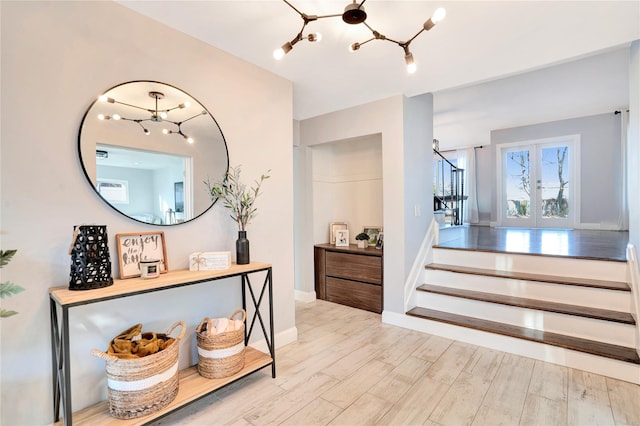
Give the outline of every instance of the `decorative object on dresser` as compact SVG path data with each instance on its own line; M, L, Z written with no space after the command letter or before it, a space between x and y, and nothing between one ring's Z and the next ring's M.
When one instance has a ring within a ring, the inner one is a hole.
M331 222L329 226L329 243L331 244L335 244L336 231L339 230L348 230L348 226L347 223L343 222Z
M354 246L348 247L338 247L328 244L319 244L314 246L314 263L315 289L317 298L378 313L382 313L383 303L383 251L370 247L359 249Z
M111 273L111 262L109 252L107 230L106 225L81 225L79 226L74 226L74 231L69 249L71 260L69 288L72 290L86 290L100 288L109 286L113 284L113 279Z
M185 323L181 321L172 325L166 333L141 332L141 325L137 325L121 333L110 342L107 353L94 349L91 354L106 361L106 369L108 389L109 415L121 419L131 419L147 415L165 407L174 400L178 393L179 384L178 363L180 342L184 336L186 329ZM169 336L177 326L181 326L180 335L174 339Z
M245 349L244 334L246 313L242 308L234 312L230 318L204 318L196 329L198 352L198 373L204 377L216 379L230 376L235 374L243 368L245 363Z
M167 259L164 232L160 231L158 232L150 232L130 233L116 234L116 241L121 279L136 277L142 276L141 262L150 260L159 261L158 269L160 273L165 273L169 270Z
M354 238L356 239L358 248L365 248L368 246L369 236L366 232L361 232Z
M260 193L261 184L269 177L270 170L260 176L260 180L254 181L254 186L249 188L244 184L240 182L241 166L235 167L230 167L223 181L214 183L205 180L211 200L221 199L225 207L231 210L231 218L238 224L238 238L236 242L236 263L240 265L250 263L249 241L246 237L246 227L257 214L257 209L253 206Z
M220 270L224 270L230 268L231 264L231 253L228 251L220 251L216 252L196 252L191 254L189 258L189 267L190 271Z
M380 250L383 249L384 241L384 234L385 233L381 232L380 233L378 236L378 240L376 244L375 248Z
M368 245L371 246L376 246L378 238L378 235L383 231L383 227L381 226L365 226L364 225L362 233L363 232L369 235L369 241Z
M335 236L335 246L338 247L348 247L349 245L349 230L337 230Z

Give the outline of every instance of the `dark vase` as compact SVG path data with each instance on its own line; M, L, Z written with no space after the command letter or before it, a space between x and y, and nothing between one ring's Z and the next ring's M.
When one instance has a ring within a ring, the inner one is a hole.
M250 264L250 252L249 241L246 237L246 231L238 231L238 238L236 241L236 253L237 257L236 262L239 265Z

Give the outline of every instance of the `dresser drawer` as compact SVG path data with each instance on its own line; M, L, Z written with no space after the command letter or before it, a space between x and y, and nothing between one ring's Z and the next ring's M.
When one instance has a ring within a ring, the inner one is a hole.
M325 270L326 276L342 278L381 285L382 283L382 258L375 256L358 255L345 253L326 251L325 266Z
M381 293L382 287L378 285L362 283L335 278L326 277L326 300L333 302L374 312L381 313L382 309L382 295Z

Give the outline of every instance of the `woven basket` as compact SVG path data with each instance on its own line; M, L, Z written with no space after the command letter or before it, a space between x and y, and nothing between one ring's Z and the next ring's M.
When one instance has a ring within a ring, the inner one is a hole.
M245 359L244 331L245 327L244 322L246 318L246 313L242 308L233 313L230 319L233 320L239 313L243 323L241 329L208 336L205 332L213 327L213 319L208 318L204 318L196 329L199 362L198 363L198 370L199 374L206 378L222 378L230 376L238 372L244 367Z
M179 344L185 333L186 327L184 322L180 321L172 325L165 336L158 334L158 338L169 336L177 326L181 326L181 332L173 344L161 351L154 354L136 359L122 359L101 351L94 349L91 354L106 361L106 369L108 388L109 411L111 416L121 419L131 419L146 415L161 409L168 405L177 396L179 379L178 372Z

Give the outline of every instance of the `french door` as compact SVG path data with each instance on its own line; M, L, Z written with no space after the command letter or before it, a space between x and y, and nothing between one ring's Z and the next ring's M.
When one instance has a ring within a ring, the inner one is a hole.
M519 143L499 145L497 150L499 157L499 195L498 216L500 225L513 227L568 228L575 227L579 209L579 172L577 162L580 136L574 135Z

